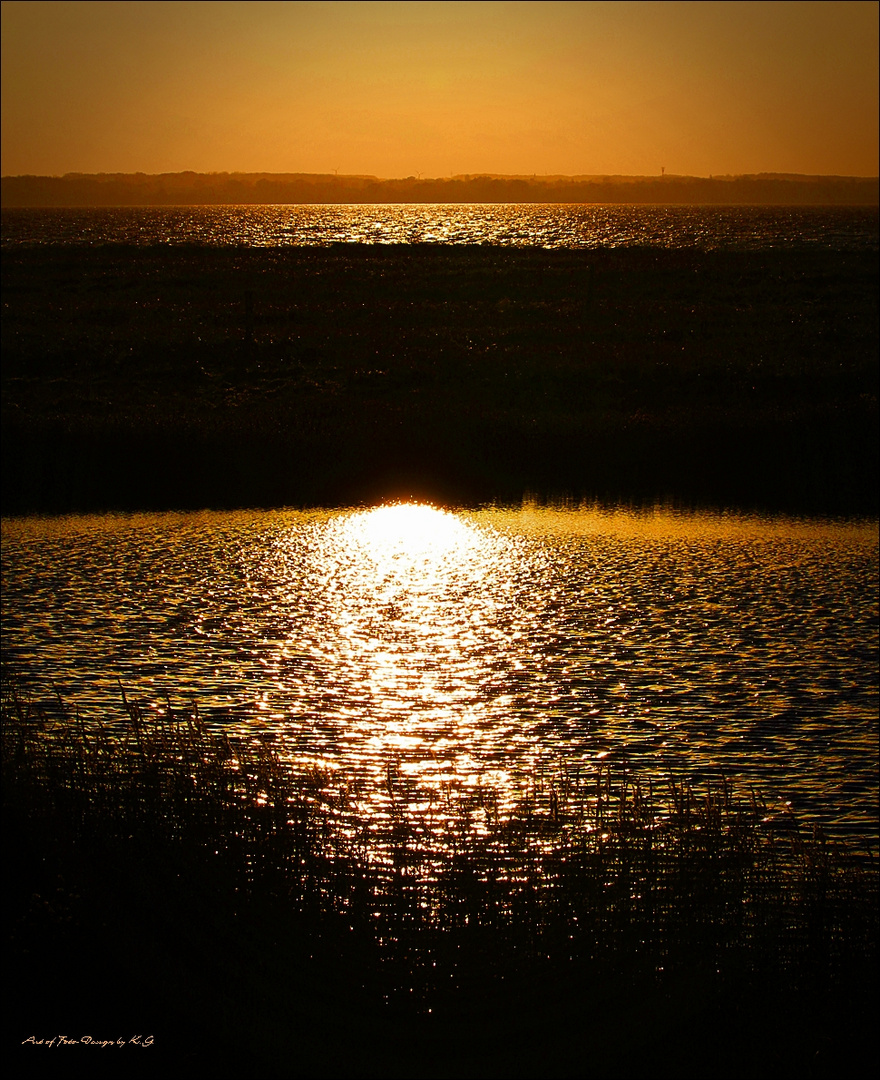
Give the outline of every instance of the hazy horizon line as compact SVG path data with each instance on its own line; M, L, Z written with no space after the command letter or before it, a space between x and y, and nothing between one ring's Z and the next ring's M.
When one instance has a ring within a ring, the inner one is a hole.
M0 204L5 208L44 207L293 204L558 203L610 203L706 205L839 205L876 206L880 201L880 178L782 173L723 174L700 177L661 172L649 176L473 173L438 178L416 175L387 179L363 174L315 173L224 172L204 173L185 171L172 173L67 173L60 176L21 175L0 177Z
M572 174L556 173L504 173L480 171L433 176L417 173L404 176L382 176L364 173L341 173L335 170L323 172L287 172L260 170L205 170L179 169L154 172L110 170L95 172L70 171L62 173L2 173L0 179L51 179L117 177L175 177L180 176L305 178L371 181L380 183L402 181L422 183L442 181L489 179L529 181L618 182L624 181L689 180L713 181L759 179L803 181L843 180L880 180L880 174L801 173L773 171L740 173L711 173L706 175L666 172L647 174L607 173Z

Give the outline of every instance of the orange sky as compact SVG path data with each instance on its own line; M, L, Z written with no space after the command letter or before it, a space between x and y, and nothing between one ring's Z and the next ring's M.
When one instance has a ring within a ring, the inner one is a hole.
M547 2L154 2L44 2L2 3L2 174L83 172L242 171L367 173L385 177L471 173L544 174L715 174L765 171L876 176L878 169L878 6L876 2Z

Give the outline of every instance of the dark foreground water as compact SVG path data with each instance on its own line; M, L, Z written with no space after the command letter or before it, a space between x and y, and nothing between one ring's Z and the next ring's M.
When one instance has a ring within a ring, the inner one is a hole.
M490 783L509 796L542 769L593 769L602 762L625 759L644 775L736 776L864 847L877 848L877 523L533 506L448 513L425 505L392 505L372 509L105 516L6 520L3 525L3 636L5 657L54 709L53 692L89 719L120 715L121 688L154 711L189 708L193 697L213 726L274 743L282 757L344 770L362 784L365 813L384 813L389 768L432 797L447 784Z

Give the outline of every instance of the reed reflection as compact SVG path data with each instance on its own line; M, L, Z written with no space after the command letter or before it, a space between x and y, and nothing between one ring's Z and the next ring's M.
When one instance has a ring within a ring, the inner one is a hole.
M296 749L326 763L336 758L357 762L377 779L388 774L389 763L411 782L431 785L476 782L476 776L505 784L506 770L485 767L496 752L523 738L506 716L518 675L529 667L537 613L533 576L539 568L532 553L514 539L429 505L399 504L341 515L312 528L297 558L302 571L291 585L290 603L305 612L305 620L280 650L275 671L308 720L308 732L289 732ZM302 544L302 533L290 541Z

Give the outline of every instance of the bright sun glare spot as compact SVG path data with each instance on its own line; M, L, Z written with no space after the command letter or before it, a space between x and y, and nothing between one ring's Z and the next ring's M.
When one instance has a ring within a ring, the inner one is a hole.
M428 504L399 503L375 508L365 512L360 519L363 539L368 545L394 557L405 555L411 558L437 558L463 543L470 530L451 514Z

